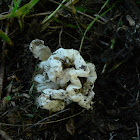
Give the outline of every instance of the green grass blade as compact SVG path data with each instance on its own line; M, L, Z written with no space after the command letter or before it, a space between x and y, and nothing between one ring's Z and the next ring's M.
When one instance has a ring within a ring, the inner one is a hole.
M62 2L56 9L53 13L46 17L45 18L42 22L42 24L43 24L49 20L54 14L56 14L57 11L62 7L63 3L64 3L68 0L63 0Z
M1 30L0 31L0 36L5 42L11 46L13 45L13 43L9 37Z
M99 12L97 13L100 14L101 12L105 7L109 1L110 0L106 0L106 1L102 7L101 8Z
M32 0L27 4L26 4L20 8L14 13L12 13L8 16L9 18L14 17L20 17L20 16L24 17L35 5L35 3L36 5L39 0Z
M75 7L75 9L83 13L90 14L94 14L95 13L94 10L83 8L85 7L79 6L81 7Z
M14 9L13 7L12 12L15 12L18 8L22 0L14 0Z
M9 18L19 17L22 16L22 19L36 4L40 1L38 0L32 0L27 4L26 4L14 12L9 14L3 15L0 14L0 20L6 19Z
M110 72L111 72L116 69L125 62L126 62L126 60L122 60L122 61L114 65L109 71Z
M86 35L86 34L90 29L95 22L101 17L111 10L118 2L117 0L112 6L112 7L107 10L99 16L94 19L88 26L84 33L83 37L82 37L80 46L79 51L80 53L83 45L84 39ZM108 3L103 4L105 5L106 4ZM102 6L104 7L106 6Z
M78 27L72 24L67 23L63 22L60 20L54 17L51 18L55 20L54 21L63 25L67 27L68 27L72 28L77 29Z

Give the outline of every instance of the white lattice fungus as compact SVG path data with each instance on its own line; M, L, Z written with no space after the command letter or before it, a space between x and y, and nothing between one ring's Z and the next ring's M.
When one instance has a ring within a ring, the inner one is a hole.
M92 108L93 101L91 100L93 99L95 94L93 91L94 83L97 78L97 77L94 64L90 63L86 63L77 50L71 49L65 49L61 48L57 50L46 60L40 62L38 66L41 71L40 73L34 76L34 80L36 84L36 90L42 94L36 99L36 104L40 107L55 112L64 109L64 107L68 104L72 102L76 102L77 103L82 107L88 109ZM40 45L35 43L34 46L36 50L39 50L38 56L34 55L36 59L37 58L42 58L40 51L41 50L36 48ZM36 40L39 42L42 44L42 40ZM43 56L46 52L46 55L48 55L46 50L43 54ZM30 49L31 47L33 45L30 45Z
M35 58L39 58L39 60L47 60L51 54L52 54L50 49L48 49L50 48L44 45L44 41L43 40L35 39L37 40L33 40L30 44L29 48L30 50L33 54Z
M46 89L41 92L43 92L38 98L37 96L36 102L37 106L42 108L44 109L51 110L53 112L60 111L58 110L63 110L65 106L65 102L63 101L65 98L66 91L62 90L63 89L55 90L50 89Z

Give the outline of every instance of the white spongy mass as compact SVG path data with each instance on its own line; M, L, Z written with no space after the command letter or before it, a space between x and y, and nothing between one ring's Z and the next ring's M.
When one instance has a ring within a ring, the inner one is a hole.
M73 49L66 49L60 48L50 55L50 56L47 60L41 61L38 65L40 72L34 76L35 85L36 85L37 92L41 93L42 94L37 97L36 102L37 106L54 112L64 109L67 104L74 102L78 103L81 107L88 109L92 109L93 99L95 94L93 90L95 80L97 79L97 75L95 69L95 65L92 63L86 63L78 51ZM43 56L39 56L40 59Z

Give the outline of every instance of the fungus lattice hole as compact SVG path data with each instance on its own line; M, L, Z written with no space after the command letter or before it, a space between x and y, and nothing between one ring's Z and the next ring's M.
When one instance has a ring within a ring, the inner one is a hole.
M87 80L87 78L83 77L78 77L80 79L82 86Z

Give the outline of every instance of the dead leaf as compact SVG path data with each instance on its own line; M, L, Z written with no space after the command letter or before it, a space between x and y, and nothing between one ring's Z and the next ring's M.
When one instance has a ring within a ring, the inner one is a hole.
M75 127L73 118L70 118L65 125L67 130L70 135L74 135L75 131Z

